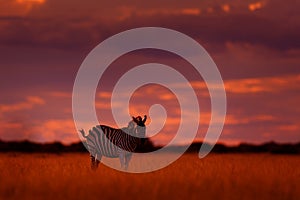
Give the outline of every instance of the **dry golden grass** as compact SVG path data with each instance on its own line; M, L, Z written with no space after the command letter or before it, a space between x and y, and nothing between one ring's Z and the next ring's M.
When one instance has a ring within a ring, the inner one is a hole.
M201 160L195 155L185 155L168 167L155 172L144 174L130 174L117 171L101 165L96 172L90 170L88 154L16 154L9 153L0 155L0 199L122 199L242 199L300 199L300 156L259 154L212 154Z

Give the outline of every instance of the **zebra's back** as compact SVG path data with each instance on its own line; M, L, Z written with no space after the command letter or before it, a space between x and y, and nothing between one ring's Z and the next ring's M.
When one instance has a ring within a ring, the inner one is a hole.
M106 157L114 158L119 157L120 152L123 151L132 152L136 149L137 145L137 138L134 137L126 133L120 129L111 128L111 127L103 125L98 125L94 127L89 131L89 135L87 139L88 148L93 152L96 153L96 152Z

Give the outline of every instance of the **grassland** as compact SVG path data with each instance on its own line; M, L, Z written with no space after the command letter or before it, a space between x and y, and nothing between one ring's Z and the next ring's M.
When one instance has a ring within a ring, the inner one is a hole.
M201 160L194 154L185 155L169 166L159 171L143 174L130 174L117 171L102 165L96 172L90 170L88 154L40 154L4 153L0 156L0 199L118 199L296 199L300 199L300 157L288 155L253 154L212 154Z

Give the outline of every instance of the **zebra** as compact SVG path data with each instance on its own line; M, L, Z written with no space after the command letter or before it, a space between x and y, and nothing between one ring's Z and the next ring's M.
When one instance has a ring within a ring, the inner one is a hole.
M116 129L109 126L103 125L99 125L95 126L89 130L89 134L86 136L84 129L79 130L82 135L86 140L87 148L90 153L91 162L91 166L92 170L96 170L101 160L102 156L112 158L119 158L120 160L121 168L127 170L129 162L132 156L132 152L134 152L139 145L143 145L145 141L144 137L145 137L146 128L145 123L148 117L145 115L143 120L140 116L136 117L132 117L132 121L129 122L127 127L120 129Z

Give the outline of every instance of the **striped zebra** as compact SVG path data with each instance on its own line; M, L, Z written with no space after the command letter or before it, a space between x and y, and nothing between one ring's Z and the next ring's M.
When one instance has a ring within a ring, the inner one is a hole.
M129 162L132 156L132 154L139 145L144 143L145 139L144 140L146 130L145 123L148 116L145 115L143 120L140 116L136 117L132 117L133 120L129 122L128 126L124 128L120 129L116 129L105 125L99 125L95 126L89 130L89 133L86 137L84 129L79 130L84 138L86 138L87 148L90 153L91 161L91 169L96 170L101 160L102 156L113 158L120 158L121 168L127 170Z

